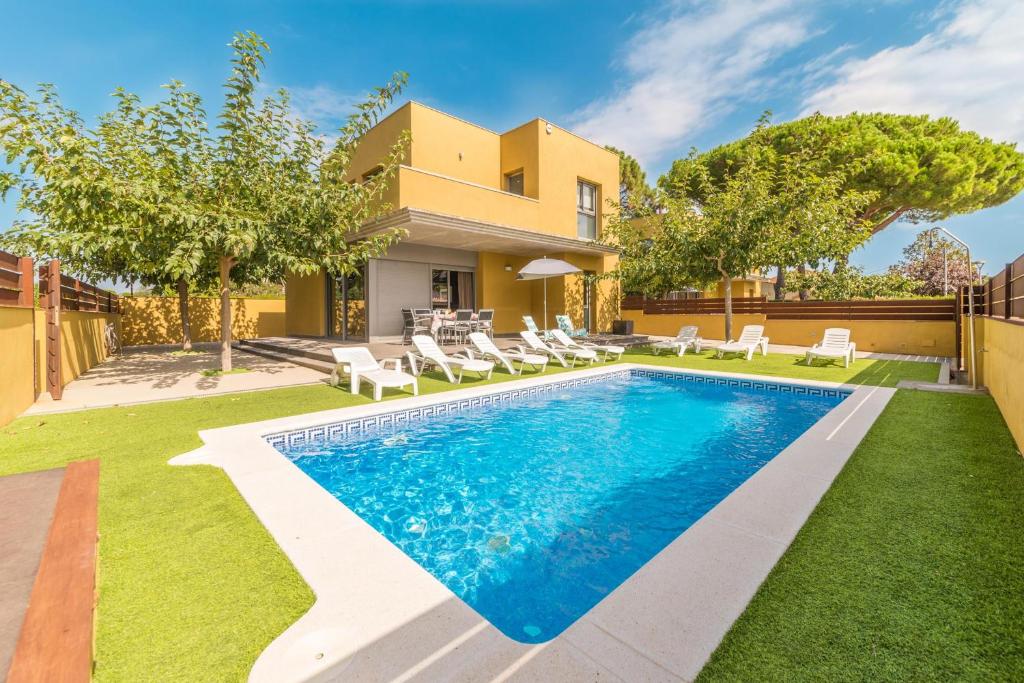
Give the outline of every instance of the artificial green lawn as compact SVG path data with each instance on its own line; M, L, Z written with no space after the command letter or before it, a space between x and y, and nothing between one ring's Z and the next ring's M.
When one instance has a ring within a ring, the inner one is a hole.
M0 430L0 474L40 470L87 458L101 458L100 523L100 600L98 609L96 679L101 680L242 680L259 652L313 603L311 593L220 470L212 467L170 467L167 459L200 446L199 430L369 402L368 398L325 386L308 386L18 419ZM788 355L722 360L688 354L684 357L630 353L623 360L696 368L893 386L899 379L933 380L938 373L936 364L860 360L848 370L838 365L807 368ZM426 394L458 387L424 375L420 390ZM1006 433L989 403L981 416L987 420L986 433ZM953 429L957 425L940 414L928 414L937 429ZM494 381L514 379L496 371ZM908 432L908 444L923 436ZM871 547L865 547L866 562L871 564ZM464 387L480 381L467 377ZM894 453L906 450L896 443ZM406 395L389 391L389 397ZM943 398L954 402L964 397Z
M703 671L700 681L773 680L977 680L1022 680L1024 672L1024 464L992 399L986 396L952 395L901 390L897 393Z

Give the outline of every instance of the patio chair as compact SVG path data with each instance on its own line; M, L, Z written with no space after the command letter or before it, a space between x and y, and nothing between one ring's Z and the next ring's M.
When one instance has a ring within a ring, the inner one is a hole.
M675 350L679 356L683 356L687 348L693 348L695 353L700 353L702 349L702 344L703 340L698 336L698 326L682 326L674 339L666 340L653 343L651 345L654 355L658 355L662 349L671 350Z
M541 330L536 324L531 315L525 315L521 317L528 331L532 332L545 339L549 338L549 332L545 330Z
M422 333L430 333L430 328L426 320L417 316L412 309L405 309L401 309L404 325L402 343L405 344L410 343L413 336Z
M429 365L433 365L442 371L451 383L460 384L465 370L481 373L481 377L491 378L494 366L493 362L468 357L460 354L448 355L440 348L432 337L425 335L413 335L412 342L417 351L410 351L406 354L413 374L419 376ZM457 378L452 370L453 365L459 370Z
M502 365L512 374L521 374L527 364L543 373L549 360L547 356L527 353L521 349L505 351L499 350L491 338L481 332L473 332L468 336L473 348L466 348L467 355L471 358L475 358L479 355L482 359L491 359ZM520 365L518 372L514 369L514 361L518 361Z
M494 309L481 309L478 313L477 319L473 325L473 331L479 331L487 334L493 338L493 327Z
M556 323L561 330L571 337L585 337L588 333L585 328L575 328L569 316L565 315L556 315L555 317Z
M591 350L597 352L603 352L605 361L609 360L610 356L614 355L618 361L625 351L625 347L617 345L607 345L577 341L568 336L562 329L556 329L551 331L554 341L553 346L570 350Z
M762 355L767 355L768 337L763 336L764 327L760 325L745 325L738 340L730 340L716 348L716 357L721 358L727 353L741 353L745 355L747 361L751 360L755 351L760 348Z
M367 347L337 347L331 349L336 365L332 379L339 378L339 370L350 375L351 393L359 394L361 381L365 380L373 384L375 401L381 400L383 387L399 388L412 385L413 395L418 395L418 382L415 376L402 371L401 359L390 359L395 369L386 369L387 360L378 362Z
M823 339L806 352L806 364L811 365L814 358L842 358L844 368L855 360L856 344L850 341L851 331L845 328L827 328L824 333Z
M523 331L519 333L531 351L545 354L556 360L564 367L571 367L567 361L566 356L570 357L572 361L572 367L575 367L577 360L581 359L592 363L598 359L596 351L588 349L575 349L563 347L556 348L543 342L535 333L528 331Z

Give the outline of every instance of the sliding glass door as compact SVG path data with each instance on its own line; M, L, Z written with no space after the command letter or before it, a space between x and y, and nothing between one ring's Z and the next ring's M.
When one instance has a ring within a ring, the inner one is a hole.
M366 341L368 337L367 306L364 267L355 273L345 276L329 277L327 302L328 310L328 336L355 341Z
M475 300L474 273L466 271L432 269L431 274L431 304L433 309L440 310L473 309Z

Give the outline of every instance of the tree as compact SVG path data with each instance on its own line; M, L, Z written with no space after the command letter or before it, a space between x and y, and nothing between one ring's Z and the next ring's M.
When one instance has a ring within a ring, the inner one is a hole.
M606 144L605 149L619 155L619 214L627 218L638 216L655 205L655 192L647 182L645 173L637 160L628 153Z
M121 96L119 113L106 118L100 135L87 134L78 116L60 106L51 88L44 88L41 108L14 87L4 83L4 112L15 111L13 127L3 120L0 136L23 159L22 176L3 175L1 189L21 185L21 206L33 212L33 219L16 226L12 240L27 240L44 233L55 250L88 255L81 262L133 277L152 271L178 280L214 270L221 297L221 370L231 370L231 321L230 298L232 282L281 281L288 271L306 274L325 270L341 275L353 272L369 258L382 254L401 234L393 230L354 242L350 237L367 221L387 209L381 198L408 144L404 134L385 156L381 172L365 183L348 183L348 168L361 136L376 123L408 79L402 72L357 105L332 146L290 108L288 94L283 90L257 101L255 94L268 45L251 31L234 36L232 72L225 85L225 101L213 135L198 97L172 83L168 100L154 108L140 108L135 97ZM122 156L107 164L119 149Z
M907 277L918 282L915 292L922 295L948 295L979 279L980 269L976 263L969 271L966 252L959 246L931 230L919 232L912 244L903 249L903 259L895 268Z
M676 249L697 281L711 282L714 275L721 279L725 293L726 337L732 335L732 279L782 263L803 263L833 257L860 239L865 228L858 225L855 216L874 197L869 193L843 190L846 181L845 168L820 169L810 161L812 151L798 148L782 155L771 146L766 119L762 119L748 139L743 157L719 174L711 164L715 157L693 151L687 159L673 163L674 185L668 185L666 224L681 223L664 234L682 236L682 244Z
M826 176L831 169L847 169L843 192L870 193L874 199L860 209L850 224L857 231L868 225L864 240L898 220L915 222L939 220L1001 204L1016 196L1024 187L1024 155L1016 151L1015 144L996 143L973 132L961 130L957 122L949 118L875 113L830 117L817 114L796 121L767 127L763 135L769 146L782 158L799 150L817 165L817 173ZM765 143L747 138L708 151L706 161L713 184L724 180L748 155L748 146ZM679 192L686 180L686 165L678 161L658 183L670 192ZM699 192L701 188L689 187L689 193Z
M818 299L829 300L905 298L914 296L918 291L922 283L907 276L894 267L882 274L866 275L861 267L840 263L833 269L809 270L803 273L794 274L797 286L814 293Z

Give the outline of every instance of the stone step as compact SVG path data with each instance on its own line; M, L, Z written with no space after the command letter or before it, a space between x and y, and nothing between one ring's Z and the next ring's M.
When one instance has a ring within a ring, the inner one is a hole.
M260 345L249 343L241 343L235 342L232 346L238 350L274 360L282 361L322 372L326 374L331 374L335 367L335 363L306 355L283 352L276 348L265 345Z

